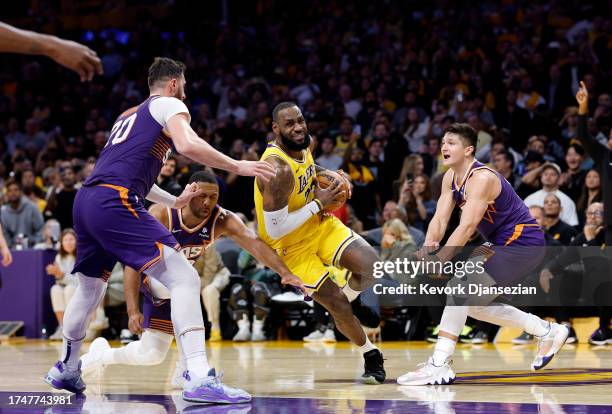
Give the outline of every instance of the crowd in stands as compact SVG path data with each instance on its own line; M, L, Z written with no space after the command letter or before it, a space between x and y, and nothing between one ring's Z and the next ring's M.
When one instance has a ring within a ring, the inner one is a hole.
M477 159L500 172L534 211L553 244L570 245L578 236L598 244L604 235L592 234L593 218L605 215L602 208L590 207L602 201L604 180L580 134L579 122L586 122L586 132L605 147L612 148L612 97L605 85L612 85L612 21L604 3L556 2L477 2L461 9L449 2L388 2L381 8L370 2L317 1L288 3L259 0L226 22L187 13L180 28L153 20L121 30L74 31L70 33L97 51L103 62L104 75L89 83L79 83L76 76L41 59L21 56L0 56L0 183L3 190L2 224L8 244L14 249L55 247L72 227L72 205L80 184L91 172L117 115L147 98L146 69L155 56L169 56L187 63L187 104L191 112L193 128L201 138L236 159L257 160L271 138L271 109L281 101L296 101L306 118L317 164L349 173L354 187L351 200L334 214L374 245L380 246L384 258L398 257L421 246L439 194L444 168L439 150L444 129L454 122L466 122L478 131ZM253 179L217 172L221 191L220 204L253 220ZM179 194L191 173L202 167L175 153L163 167L157 184L170 193ZM61 249L57 262L47 270L58 280L53 307L61 324L62 301L69 297L70 277L65 275L67 249ZM580 114L575 98L582 80L588 91L588 115ZM31 28L46 27L58 18L58 11L49 6ZM601 321L602 336L610 336L607 315ZM324 334L331 324L319 323Z

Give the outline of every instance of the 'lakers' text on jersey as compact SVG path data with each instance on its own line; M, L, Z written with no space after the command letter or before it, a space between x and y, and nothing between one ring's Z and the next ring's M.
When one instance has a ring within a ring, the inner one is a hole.
M294 184L288 200L288 209L290 213L301 208L311 201L315 198L314 192L316 185L315 165L311 152L307 150L302 151L302 160L297 160L293 158L286 153L274 143L270 143L261 158L261 160L265 160L271 157L278 157L288 164L293 172ZM321 214L315 214L299 227L285 236L275 240L270 237L266 231L263 213L263 197L256 180L254 193L259 235L264 242L274 249L283 249L295 245L312 236L320 224L321 220Z

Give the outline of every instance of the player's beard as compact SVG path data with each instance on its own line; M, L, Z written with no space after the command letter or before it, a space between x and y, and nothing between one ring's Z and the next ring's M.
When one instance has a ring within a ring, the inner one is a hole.
M288 138L281 132L280 133L281 141L285 147L292 151L300 151L305 149L308 148L311 142L311 136L306 131L305 136L303 143L297 143Z

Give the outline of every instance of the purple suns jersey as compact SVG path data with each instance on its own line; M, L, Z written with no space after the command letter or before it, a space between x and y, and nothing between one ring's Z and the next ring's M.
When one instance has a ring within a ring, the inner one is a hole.
M161 96L151 96L139 105L125 111L118 117L113 126L107 143L100 154L92 173L85 182L84 186L93 186L99 184L109 184L124 187L144 198L149 192L160 172L162 166L174 149L172 140L162 132L163 126L154 118L149 109L149 104Z
M214 241L216 236L215 232L217 221L220 215L224 214L224 210L220 206L216 205L212 210L209 219L193 228L189 228L183 223L181 210L168 208L169 225L169 229L176 239L180 246L181 251L192 265Z
M494 173L499 178L501 185L501 192L494 201L490 202L477 228L482 235L495 246L520 245L528 245L535 246L544 245L544 238L539 226L531 215L526 205L518 196L511 185L502 175L478 161L474 161L462 182L457 186L454 172L452 178L452 190L455 203L460 208L465 204L466 198L465 187L469 179L476 170L486 169Z

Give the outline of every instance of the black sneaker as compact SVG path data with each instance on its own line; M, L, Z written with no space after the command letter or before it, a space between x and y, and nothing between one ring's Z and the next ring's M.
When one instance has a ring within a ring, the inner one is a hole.
M520 336L517 337L513 339L512 340L511 342L516 345L521 345L530 344L534 342L534 336L523 331Z
M471 326L465 325L462 330L459 336L459 342L464 343L472 343L472 339L473 339L476 332Z
M578 339L575 331L573 327L571 326L566 325L569 329L569 334L566 341L566 344L573 344L578 342Z
M477 331L474 335L471 342L473 345L477 345L484 344L488 343L488 335L486 332L482 331Z
M605 330L601 328L598 328L590 337L588 342L592 345L604 345L608 343L612 343L612 335L611 330Z
M437 326L428 328L425 339L427 340L425 341L432 343L436 343L438 339L439 329L439 325Z
M382 353L377 349L373 349L363 354L364 360L364 373L361 378L365 384L376 385L381 384L385 381L386 375L384 368L384 361Z

